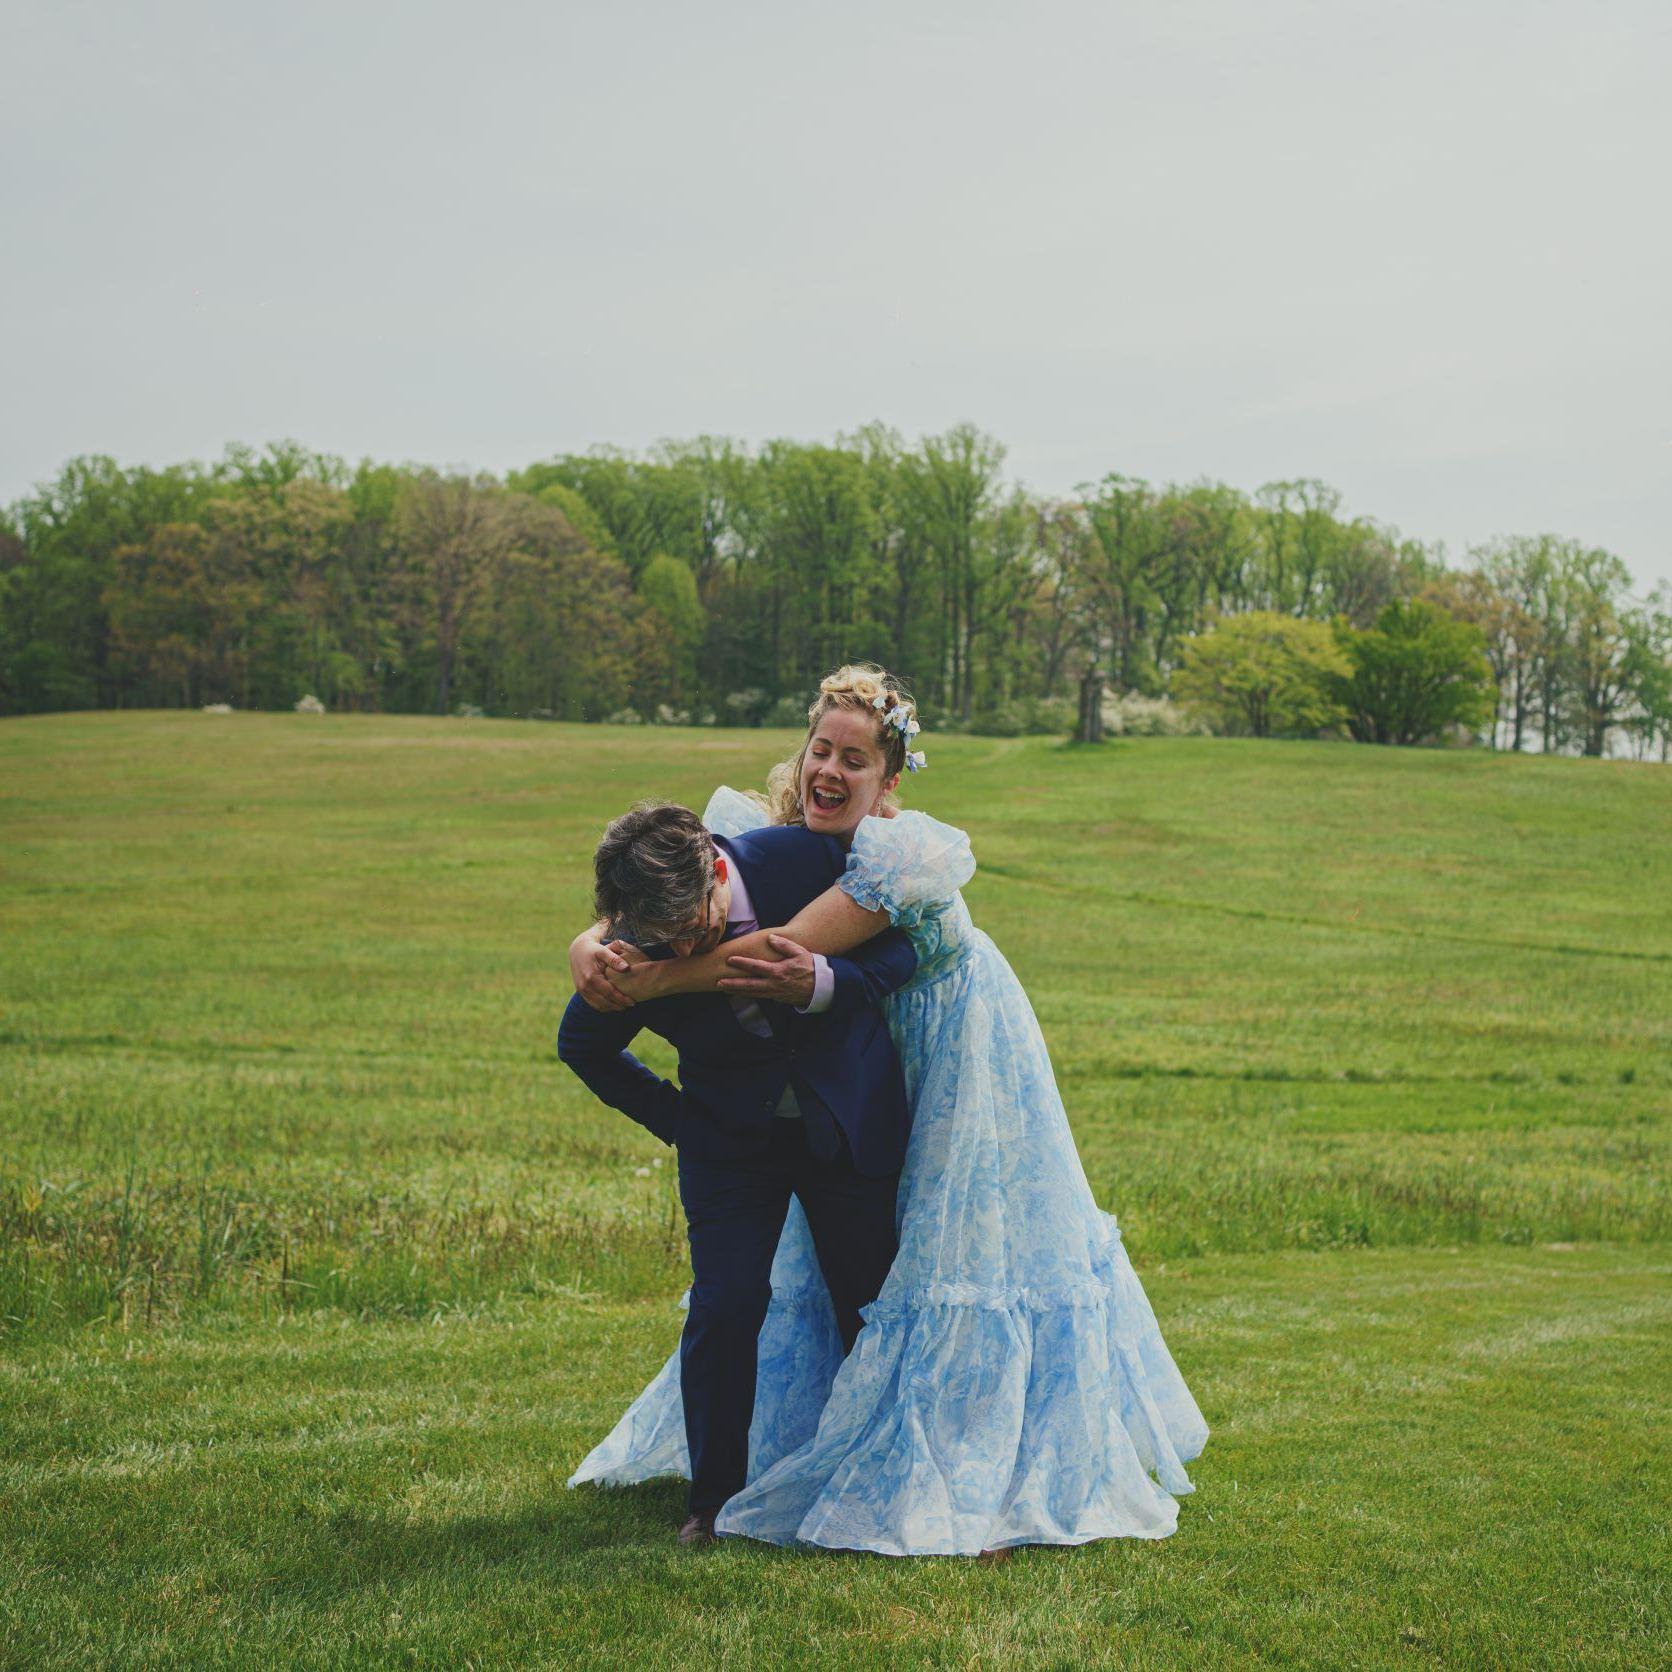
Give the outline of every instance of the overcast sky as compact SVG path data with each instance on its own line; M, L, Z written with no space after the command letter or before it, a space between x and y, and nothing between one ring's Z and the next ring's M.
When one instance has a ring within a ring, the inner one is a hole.
M1555 531L1614 549L1643 586L1672 574L1672 7L1663 0L1084 0L633 3L312 3L0 0L0 366L0 500L11 501L83 451L157 465L286 436L342 455L502 469L563 451L700 434L825 439L878 417L912 436L969 419L1007 443L1012 476L1051 493L1115 470L1162 480L1323 477L1349 508L1462 552L1493 533Z

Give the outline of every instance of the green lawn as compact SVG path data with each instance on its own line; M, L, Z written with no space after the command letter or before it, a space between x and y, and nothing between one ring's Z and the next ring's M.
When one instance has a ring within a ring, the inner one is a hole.
M0 725L0 1376L0 1665L289 1664L1653 1665L1665 1658L1672 1086L1672 771L1627 763L1203 739L1127 741L1084 752L1047 740L935 739L912 800L971 829L981 868L966 898L1017 968L1046 1027L1094 1191L1116 1213L1174 1351L1214 1430L1173 1540L1024 1553L1002 1568L729 1547L695 1559L672 1545L679 1489L567 1493L561 1481L673 1344L684 1261L670 1166L640 1128L592 1104L551 1052L595 837L609 815L645 793L702 803L715 782L757 783L790 735L353 717L101 713Z

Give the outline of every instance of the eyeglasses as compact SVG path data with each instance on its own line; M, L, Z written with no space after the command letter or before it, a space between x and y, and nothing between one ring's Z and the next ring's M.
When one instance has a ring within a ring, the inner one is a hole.
M701 940L706 940L712 932L712 924L714 897L712 886L709 892L705 897L703 920L700 934L697 938Z
M704 899L703 915L699 925L687 925L675 931L655 934L652 938L652 944L670 945L676 941L688 941L699 942L707 940L713 932L714 892L712 886Z

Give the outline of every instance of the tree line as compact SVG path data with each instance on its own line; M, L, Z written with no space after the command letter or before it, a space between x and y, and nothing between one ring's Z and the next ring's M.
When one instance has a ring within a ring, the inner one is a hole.
M757 724L792 721L825 670L846 660L872 657L907 676L931 724L993 730L1066 729L1081 676L1100 669L1115 692L1176 699L1218 730L1422 741L1449 728L1506 747L1603 754L1616 734L1665 759L1672 736L1672 595L1635 599L1626 567L1609 553L1552 536L1495 539L1449 568L1442 552L1343 510L1339 493L1315 480L1276 481L1251 494L1214 482L1162 486L1113 472L1065 499L1038 496L1004 478L1001 444L967 424L914 443L878 424L828 445L778 441L756 448L706 436L639 455L598 448L494 476L343 460L290 443L157 470L82 457L0 515L0 714L106 707L290 707L307 695L334 709Z

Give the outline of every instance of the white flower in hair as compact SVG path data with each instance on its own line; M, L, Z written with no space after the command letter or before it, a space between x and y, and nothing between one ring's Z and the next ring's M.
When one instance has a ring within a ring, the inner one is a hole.
M881 709L887 707L889 699L887 693L883 692L878 694L872 701L871 707Z
M926 765L926 755L921 751L916 751L907 754L905 763L908 771L915 772L923 769Z
M905 735L908 742L920 732L921 727L914 717L913 719L909 719L904 729Z

